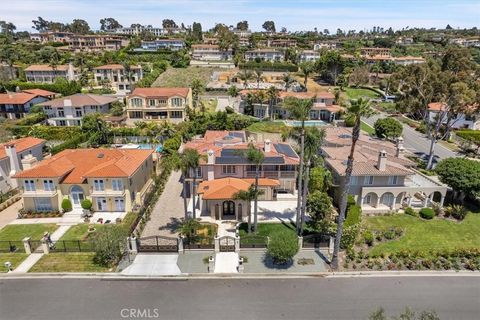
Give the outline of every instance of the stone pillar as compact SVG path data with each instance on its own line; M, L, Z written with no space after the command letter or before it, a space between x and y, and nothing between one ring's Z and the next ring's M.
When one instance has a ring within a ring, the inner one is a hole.
M178 252L180 253L184 253L183 238L183 236L179 236L178 241L177 239L178 243Z
M335 238L332 236L331 235L329 242L329 244L328 253L331 254L333 253L334 249Z
M413 196L410 195L408 201L408 206L411 207L413 199Z
M25 251L26 254L30 254L32 253L31 248L30 242L31 238L30 237L26 237L23 239L23 243Z
M130 251L133 253L137 253L138 251L137 238L134 236L133 236L129 238L130 247Z
M445 197L445 196L443 193L441 196L440 202L439 204L440 208L443 208Z
M235 237L235 251L236 253L240 252L240 236L239 238L238 233Z
M244 269L244 267L243 262L244 262L242 257L239 257L239 260L237 269L239 273L243 273Z
M381 196L380 196L377 194L376 193L377 199L376 203L375 208L378 208L380 204Z
M44 254L49 254L50 250L49 245L45 239L42 239L41 242L41 244Z
M303 237L301 236L296 237L298 238L298 244L299 250L301 250L303 246Z
M424 208L428 206L429 197L427 196L426 195L423 203L423 206Z
M208 265L208 273L212 273L214 272L215 264L215 257L213 256L209 256Z
M217 236L215 236L214 239L214 245L215 251L216 253L220 251L220 240L218 239L221 239Z
M362 207L364 203L364 198L366 197L362 196L360 198L360 207Z

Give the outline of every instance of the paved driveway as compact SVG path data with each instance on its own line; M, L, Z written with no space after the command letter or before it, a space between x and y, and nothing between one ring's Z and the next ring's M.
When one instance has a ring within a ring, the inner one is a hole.
M122 274L127 275L141 275L145 276L160 275L180 275L181 272L177 264L178 254L138 254L135 258L134 262L129 266L122 271Z
M426 138L426 136L407 125L402 123L403 127L403 135L405 148L415 154L421 157L425 157L428 156L430 147L430 140ZM434 161L437 162L442 159L461 156L437 143L434 152L435 156ZM376 120L380 118L385 118L389 116L384 113L380 113L369 118L365 118L362 120L373 127Z
M173 171L168 180L164 190L153 210L150 221L146 225L142 233L142 237L161 235L162 236L176 237L178 233L176 231L180 218L184 218L184 210L182 194L182 184L180 180L181 176L180 171Z

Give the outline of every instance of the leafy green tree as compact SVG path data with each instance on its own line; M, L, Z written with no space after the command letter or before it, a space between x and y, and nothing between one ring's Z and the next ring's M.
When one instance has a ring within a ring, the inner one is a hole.
M369 72L368 67L364 66L359 66L355 68L354 68L352 72L350 74L348 78L348 80L349 84L354 86L357 87L361 85L365 85L368 84L369 80Z
M122 28L122 26L116 19L112 18L104 18L99 20L100 24L101 25L100 30L105 31L112 31L116 29Z
M242 80L244 87L244 89L247 89L248 85L248 81L252 79L254 76L252 71L247 69L243 69L241 72L237 73L237 77L241 80Z
M64 212L68 212L72 211L72 204L69 198L64 198L62 201L61 205Z
M237 29L240 30L244 31L248 30L249 26L248 21L244 20L239 22L238 22L236 26Z
M270 32L275 32L276 30L274 21L268 20L262 24L262 27L265 31Z
M90 28L88 24L85 20L81 19L74 19L72 23L68 25L68 28L70 32L77 34L87 34L91 32Z
M292 261L293 257L298 253L299 249L298 240L296 235L292 232L277 231L273 233L269 236L269 241L267 247L267 256L271 257L275 264L286 264Z
M234 85L233 85L229 87L227 91L229 95L229 96L233 97L237 97L239 93L239 92L238 88Z
M127 248L127 243L126 241L128 233L123 227L115 225L107 225L97 230L89 239L95 253L94 262L103 266L110 267L116 265L121 259Z
M310 177L308 187L309 191L312 192L316 191L327 192L331 186L332 184L332 177L331 172L324 167L322 166L317 166L313 168L312 168L310 172Z
M381 118L383 119L379 119L374 123L375 135L380 138L394 139L400 137L402 133L403 129L403 127L401 123L397 120L393 118Z
M201 24L197 22L193 22L192 29L192 37L194 41L201 41L202 39L202 28Z
M348 188L350 185L354 161L355 147L360 135L361 117L369 117L374 114L374 110L371 108L370 101L362 98L357 100L350 100L349 104L346 106L347 110L347 114L351 114L354 119L354 125L352 131L352 142L349 156L348 156L345 176L341 184L341 191L342 189L336 235L333 255L332 260L332 267L337 270L338 267L338 256L340 249L340 244L342 239L343 229L343 225L345 218L347 207Z
M162 27L166 29L177 28L178 26L175 22L174 20L170 19L164 19L162 22Z
M180 223L177 230L181 235L185 237L187 241L191 241L195 240L198 236L197 232L198 230L201 226L200 222L197 219L193 218L183 218Z
M96 113L88 114L83 117L82 122L82 130L88 137L88 143L91 145L103 145L111 143L110 129L107 123L102 119L100 114Z
M325 219L331 218L332 211L333 209L331 199L328 194L319 190L314 191L309 193L307 199L307 210L311 218L310 225L317 230L322 228L318 227L323 223Z
M199 101L199 95L205 90L205 86L202 80L201 80L197 78L193 79L191 83L192 93L192 97L194 109L197 109Z
M454 192L455 198L463 202L466 195L467 196L474 197L480 195L480 162L464 158L447 158L439 162L434 170L438 175L441 181L451 187Z

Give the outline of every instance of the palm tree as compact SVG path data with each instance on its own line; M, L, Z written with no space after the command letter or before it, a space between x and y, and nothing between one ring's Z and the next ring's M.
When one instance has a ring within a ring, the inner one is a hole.
M255 100L260 104L260 109L263 110L263 102L264 102L266 98L266 94L263 90L259 90L254 93Z
M260 168L264 160L264 153L260 150L255 147L252 143L250 143L247 150L246 156L248 160L251 164L255 165L255 178L254 191L257 196L255 197L254 202L254 220L253 231L256 232L257 230L258 198L258 183L260 172ZM249 215L249 220L251 219ZM250 233L250 228L249 231Z
M180 167L182 170L182 174L184 174L184 181L187 173L192 173L192 218L195 219L196 217L196 203L195 199L196 195L196 172L199 165L200 159L201 157L197 150L193 149L185 149L182 154ZM184 188L183 196L186 199L186 193ZM185 207L186 206L185 201L187 200L184 200Z
M287 97L284 101L284 105L287 109L292 117L297 120L301 120L300 143L300 152L298 182L298 188L296 220L297 233L299 233L301 228L300 227L301 205L302 203L302 178L304 162L305 142L305 122L309 117L310 111L313 105L314 99L300 99L292 97Z
M277 103L278 97L278 89L274 86L270 86L267 91L266 93L269 101L268 115L270 119L271 120L272 120L273 110L274 105Z
M307 61L300 64L299 67L301 71L304 78L304 85L306 91L307 89L308 76L314 71L314 65L311 61Z
M197 232L201 225L199 221L193 218L183 218L180 223L176 231L180 233L180 235L184 236L187 242L191 242L193 240L197 237Z
M193 105L194 109L196 109L198 105L199 95L203 92L204 88L204 86L203 82L199 79L196 78L192 80L191 85L192 91L192 95Z
M381 65L378 63L374 63L376 64L373 64L370 70L370 72L374 72L375 74L375 81L374 85L376 85L378 81L378 76L380 71L382 71Z
M241 190L234 194L233 197L234 200L242 200L248 202L247 210L248 218L248 232L250 232L251 228L251 202L256 200L259 196L264 194L264 190L259 190L255 191L255 185L251 185L248 190L244 191L245 190Z
M314 127L309 127L305 129L304 148L304 162L306 163L304 173L303 182L303 186L302 201L301 210L300 227L299 234L303 234L303 226L305 221L306 205L306 201L307 199L310 170L312 165L315 161L319 153L320 147L325 136L325 130ZM301 133L299 128L292 128L284 134L284 138L293 138L299 145L301 142Z
M345 172L345 177L341 185L342 191L336 236L332 260L332 267L337 270L338 266L338 256L343 229L343 223L345 219L348 191L348 186L349 188L353 168L355 147L360 135L361 117L370 117L375 113L370 104L370 100L361 98L357 100L350 100L349 105L346 106L347 111L347 115L354 118L354 125L352 131L352 142L349 157L348 155L347 164Z
M253 74L250 70L246 69L243 69L243 71L237 74L237 77L241 80L242 80L244 85L244 89L247 89L248 83L248 82L251 78L252 80Z
M257 83L257 89L259 89L260 80L261 82L263 78L263 72L259 69L257 69L255 70L253 75Z
M288 91L288 89L292 84L295 80L293 78L290 74L291 73L285 73L283 76L283 81L285 84L285 91Z

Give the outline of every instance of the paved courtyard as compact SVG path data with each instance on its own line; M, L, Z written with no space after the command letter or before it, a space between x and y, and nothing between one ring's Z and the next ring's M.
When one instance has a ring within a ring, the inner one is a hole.
M176 232L180 219L184 217L184 208L182 194L181 171L173 171L167 182L163 192L155 206L150 218L143 231L142 237L161 235L160 236L176 237L178 233Z

